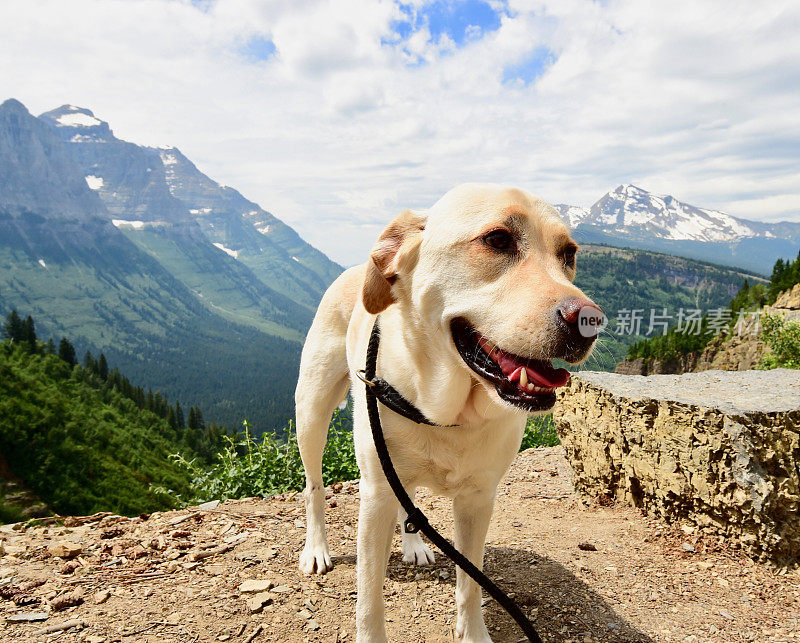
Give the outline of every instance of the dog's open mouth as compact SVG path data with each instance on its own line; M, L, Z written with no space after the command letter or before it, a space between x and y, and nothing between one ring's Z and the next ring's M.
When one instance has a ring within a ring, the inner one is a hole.
M503 351L483 336L462 318L455 318L451 324L451 331L456 348L464 361L472 370L483 378L493 383L499 396L506 401L531 412L550 409L554 404L556 399L554 390L566 384L570 376L567 370L554 368L549 360L528 359Z

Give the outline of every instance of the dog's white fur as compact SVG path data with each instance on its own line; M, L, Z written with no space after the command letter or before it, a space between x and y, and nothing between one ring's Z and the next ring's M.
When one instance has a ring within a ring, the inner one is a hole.
M331 285L322 300L303 349L296 398L297 434L306 475L307 531L299 568L306 573L324 573L333 567L326 541L321 461L331 414L353 385L355 452L361 472L357 556L357 641L386 641L382 584L397 521L405 518L386 481L375 452L366 411L364 387L354 374L365 365L366 346L377 312L381 313L381 341L377 371L434 422L455 428L422 426L384 409L381 414L386 440L397 472L411 496L420 485L453 499L455 546L480 568L497 484L517 453L528 413L501 400L492 384L473 373L454 348L449 322L460 315L506 351L536 358L552 358L554 306L568 297L586 298L572 283L574 268L565 265L559 253L566 243L574 245L554 208L522 190L470 183L451 190L427 211L405 212L386 227L366 264L347 270ZM459 569L456 582L457 634L463 641L491 641L481 614L481 589ZM518 258L511 260L494 252L481 240L490 230L511 224L520 238ZM423 565L434 561L434 555L418 535L402 534L403 560Z

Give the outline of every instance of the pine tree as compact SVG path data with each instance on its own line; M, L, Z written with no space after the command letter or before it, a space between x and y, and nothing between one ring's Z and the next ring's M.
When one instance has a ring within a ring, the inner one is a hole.
M63 336L59 345L59 357L73 368L77 363L75 350L72 344Z
M204 425L201 411L197 406L191 406L189 413L187 423L188 428L192 430L193 432L197 432L203 429Z
M185 429L186 425L184 414L180 404L176 401L175 407L175 411L177 428L182 431Z
M109 369L106 357L102 352L99 357L97 366L99 375L104 381L108 380L109 373Z
M2 334L5 339L8 339L12 342L19 342L22 336L23 330L23 323L16 310L12 310L12 312L7 316L6 321L3 326Z
M37 339L33 317L28 316L23 324L23 339L28 345L28 349L31 353L36 352L37 346Z
M176 414L173 407L168 407L167 415L166 418L167 422L172 429L177 432L178 427Z
M97 374L97 363L89 350L87 350L84 356L84 366L90 373Z
M55 346L53 338L51 337L48 341L45 348L46 352L51 355L56 353L55 352Z

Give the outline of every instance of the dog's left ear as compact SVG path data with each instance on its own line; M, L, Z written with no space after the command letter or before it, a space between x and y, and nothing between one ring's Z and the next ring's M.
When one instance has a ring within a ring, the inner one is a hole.
M426 220L424 215L407 209L392 221L382 233L372 250L367 265L362 295L362 299L365 309L371 314L378 314L397 300L394 290L398 277L412 269L416 262Z

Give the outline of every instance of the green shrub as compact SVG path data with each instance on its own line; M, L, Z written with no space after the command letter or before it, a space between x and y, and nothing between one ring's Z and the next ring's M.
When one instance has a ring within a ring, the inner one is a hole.
M762 329L762 338L771 350L762 359L760 367L764 369L782 368L800 369L800 323L793 321L789 321L780 316L765 315L761 317Z
M189 460L178 453L170 457L191 479L191 493L183 497L163 487L153 489L156 493L167 494L181 504L193 504L215 499L254 497L265 497L291 490L301 490L306 482L293 423L284 431L286 438L281 439L272 434L263 434L259 440L251 436L249 422L243 421L244 433L238 438L223 436L225 443L211 466L205 466L196 459ZM352 432L344 418L336 410L331 423L323 459L323 481L326 486L334 482L359 478ZM559 441L551 415L528 419L520 450L536 447L558 445Z
M245 420L243 434L236 438L224 437L225 443L211 466L204 466L195 459L188 460L178 453L171 457L191 478L191 495L186 498L177 497L183 503L193 503L216 499L252 497L264 497L291 490L301 490L304 486L305 478L293 421L284 432L285 440L267 432L259 439L253 438L250 432L250 424ZM333 417L323 458L323 481L327 485L333 482L359 478L359 471L356 463L352 432L345 425L337 409ZM162 488L156 491L173 494Z
M528 419L520 448L520 450L545 446L555 446L561 444L555 428L552 414L548 414L550 415L533 417Z

